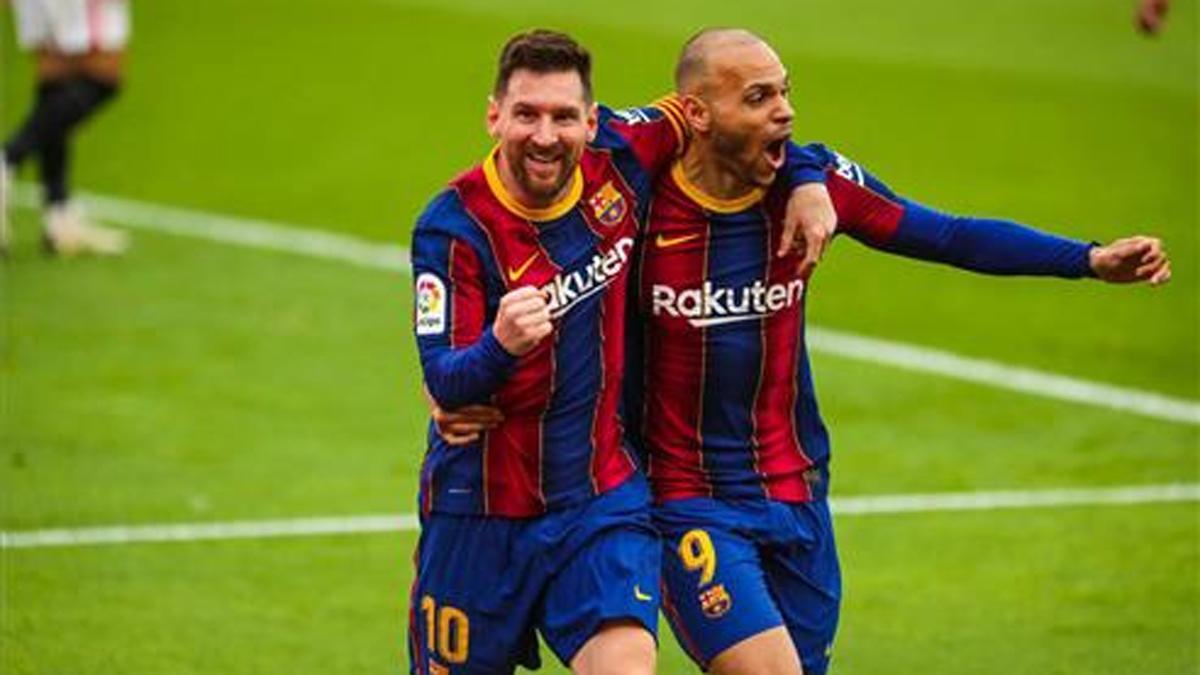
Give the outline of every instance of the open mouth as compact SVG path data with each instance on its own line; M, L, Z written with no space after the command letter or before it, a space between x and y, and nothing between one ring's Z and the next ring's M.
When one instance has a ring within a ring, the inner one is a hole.
M764 150L765 157L772 170L779 170L784 164L787 136L783 136L767 143Z
M561 156L556 154L527 153L525 159L528 169L539 174L547 174L557 171L561 162Z

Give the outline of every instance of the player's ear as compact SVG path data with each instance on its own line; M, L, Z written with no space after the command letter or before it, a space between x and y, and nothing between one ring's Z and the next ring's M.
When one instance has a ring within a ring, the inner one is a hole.
M485 120L488 133L493 139L497 138L499 130L498 130L500 115L500 104L494 96L489 94Z
M696 96L688 94L680 96L684 117L693 132L699 134L707 133L711 127L711 114L706 103Z
M588 108L586 122L588 131L587 136L588 142L594 141L598 131L598 104L592 101Z

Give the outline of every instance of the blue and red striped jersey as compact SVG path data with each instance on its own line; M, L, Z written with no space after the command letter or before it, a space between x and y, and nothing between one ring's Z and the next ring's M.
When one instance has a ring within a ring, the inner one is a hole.
M820 415L804 338L804 309L808 279L797 276L799 254L777 257L786 194L777 187L735 200L714 199L689 182L677 163L658 182L635 278L641 336L638 375L630 375L631 401L638 401L642 449L648 454L648 475L658 501L702 496L720 498L762 498L793 502L815 499L804 472L829 462L829 436ZM988 273L1050 275L1074 278L1088 275L1088 244L1051 235L1008 221L949 216L899 196L856 164L816 143L802 150L826 169L826 180L839 220L839 232L886 251Z
M415 289L415 331L426 383L434 399L447 410L477 402L501 409L505 420L475 444L454 448L443 441L431 423L421 478L421 504L424 512L530 517L578 503L620 485L636 471L619 414L625 355L626 291L633 250L655 177L669 166L684 145L684 123L676 102L668 97L652 107L617 111L601 108L599 133L584 151L566 198L547 209L527 210L508 194L496 174L494 152L481 164L453 180L424 210L413 233L412 255ZM502 295L524 285L546 291L556 326L551 336L518 360L505 352L490 330Z

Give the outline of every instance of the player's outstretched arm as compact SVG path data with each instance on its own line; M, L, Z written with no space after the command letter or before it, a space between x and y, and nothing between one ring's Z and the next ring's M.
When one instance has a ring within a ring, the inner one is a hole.
M1161 271L1157 264L1161 246L1114 242L1110 247L1101 247L1008 220L947 214L896 194L884 183L857 164L832 152L833 163L826 179L839 217L839 229L875 248L913 258L942 263L985 274L1044 276L1075 278L1106 275L1109 280L1120 278L1137 281L1136 274L1148 274L1147 281Z
M1119 239L1105 246L1095 246L1089 252L1089 264L1096 277L1107 282L1120 284L1146 282L1153 286L1162 285L1171 279L1171 271L1169 259L1159 239L1141 235Z

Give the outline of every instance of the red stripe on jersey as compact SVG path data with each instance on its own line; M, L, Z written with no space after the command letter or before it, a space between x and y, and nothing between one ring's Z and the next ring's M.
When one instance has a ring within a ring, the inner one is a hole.
M677 157L682 154L686 146L687 130L686 121L682 114L680 105L675 97L666 97L656 102L653 107L662 113L663 117L648 121L641 121L632 124L616 119L610 123L611 128L627 140L639 163L651 173L656 174L663 170Z
M645 361L643 365L645 401L643 421L644 437L649 449L649 471L657 500L663 500L712 495L712 486L703 464L701 429L703 405L706 332L690 326L687 318L663 313L654 316L655 283L676 289L701 287L707 275L710 223L704 212L681 193L671 181L663 180L659 184L644 248L641 309L645 317Z
M614 287L604 294L598 320L600 346L605 351L601 356L601 389L594 412L592 428L592 441L593 451L590 468L593 487L596 493L603 493L620 485L634 472L636 466L624 449L623 438L624 431L619 414L619 408L624 362L624 320L611 321L606 319L625 312L626 293L624 280L619 280Z
M519 517L545 512L545 500L542 487L543 416L550 400L554 375L554 338L548 338L520 359L511 377L494 397L494 404L504 411L505 419L499 426L487 433L484 445L485 514Z
M476 342L482 333L485 321L484 272L478 256L472 247L457 239L452 239L450 246L448 267L453 295L451 303L450 340L451 347L456 348L466 347Z
M504 412L505 418L500 425L486 434L483 444L485 514L518 517L536 515L545 512L545 499L542 486L543 418L552 396L554 379L555 341L553 337L545 340L521 358L506 382L493 397L493 403ZM481 169L475 169L456 181L465 206L487 237L494 262L508 291L527 286L540 287L554 278L560 271L539 244L534 225L505 208L487 187Z
M904 213L903 206L844 176L831 169L826 172L826 184L838 218L838 229L854 232L869 242L877 245L885 243L891 239L899 225Z
M802 474L813 463L804 453L800 442L795 411L798 394L799 339L804 302L798 302L763 319L761 376L753 410L753 433L752 444L756 451L757 468L763 479L763 487L769 499L796 502L811 501L811 494ZM794 253L782 258L775 256L782 230L769 215L764 215L769 227L766 285L785 284L795 278L799 257Z

